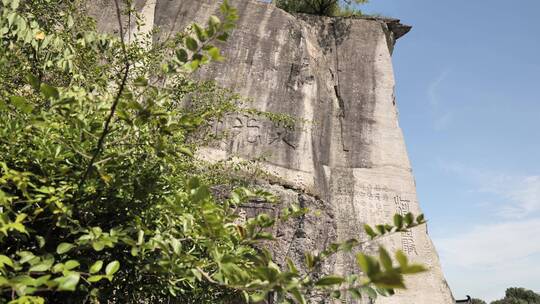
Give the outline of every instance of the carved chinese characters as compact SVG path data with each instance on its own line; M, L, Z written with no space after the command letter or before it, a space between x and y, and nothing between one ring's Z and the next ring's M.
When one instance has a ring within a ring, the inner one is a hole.
M230 153L240 153L246 148L256 148L275 147L282 146L287 149L296 149L298 145L294 130L276 125L270 121L262 118L248 115L231 115L215 122L209 127L211 133L215 136L219 137L224 134L222 141L228 145Z
M405 253L411 255L413 254L416 255L418 254L414 240L413 230L409 230L405 232L402 232L401 236L402 244L402 248ZM410 201L402 199L400 196L396 196L394 199L396 205L397 213L403 216L410 212Z

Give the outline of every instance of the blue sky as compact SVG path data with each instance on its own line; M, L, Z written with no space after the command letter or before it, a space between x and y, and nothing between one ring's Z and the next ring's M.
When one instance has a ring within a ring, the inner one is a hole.
M394 56L400 124L403 128L416 179L420 203L430 221L430 233L439 252L446 277L456 298L464 298L467 294L490 301L503 297L506 287L517 286L540 291L540 41L540 0L521 0L517 1L489 0L371 0L370 4L363 6L362 11L400 18L404 23L413 25L413 30L398 42Z

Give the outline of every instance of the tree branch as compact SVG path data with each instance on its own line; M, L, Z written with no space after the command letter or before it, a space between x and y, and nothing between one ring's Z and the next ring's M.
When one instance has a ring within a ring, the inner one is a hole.
M92 157L84 173L81 178L78 187L79 194L81 192L85 182L89 175L97 159L102 152L106 136L107 136L110 131L110 126L115 113L122 94L127 82L128 77L130 68L129 60L126 48L123 26L121 17L121 13L120 6L117 0L113 1L115 3L117 19L119 27L120 35L121 46L124 57L125 65L123 69L124 71L118 90L112 105L108 116L105 122L102 133L97 143L96 148Z

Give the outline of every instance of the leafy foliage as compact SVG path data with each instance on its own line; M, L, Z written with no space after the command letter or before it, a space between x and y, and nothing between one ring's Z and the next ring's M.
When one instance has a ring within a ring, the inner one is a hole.
M540 304L540 294L537 293L531 290L528 290L524 288L517 288L508 288L505 293L505 298L495 301L491 302L491 304Z
M474 304L487 304L486 302L480 299L474 298L472 300L471 298L471 303Z
M93 20L80 11L81 1L2 0L0 16L0 231L0 303L225 303L242 298L247 302L259 302L272 292L280 303L307 303L306 296L319 293L341 299L346 293L355 297L393 294L395 288L404 288L403 275L425 271L421 265L411 264L403 253L397 252L394 260L382 247L377 258L358 253L357 262L363 273L344 277L333 275L320 277L315 270L324 260L338 252L349 252L365 243L354 239L331 245L320 254L306 253L304 266L289 261L286 268L277 267L263 242L273 238L267 229L276 223L307 212L296 206L286 206L278 219L262 214L243 223L237 223L236 209L252 198L276 203L276 196L261 189L238 185L224 199L212 195L212 186L235 181L194 157L199 146L206 142L198 137L198 131L213 119L238 110L237 96L210 83L193 81L189 75L203 65L223 59L215 41L225 41L237 18L236 11L225 1L221 7L222 18L211 16L205 27L196 24L162 43L150 45L150 33L137 33L132 43L125 44L122 29L119 37L95 32ZM366 230L373 240L424 224L423 217L397 216L394 223ZM119 25L124 14L134 15L140 30L144 21L116 1Z
M275 0L274 3L280 8L292 13L305 13L326 16L340 16L361 15L360 11L352 7L352 4L362 4L367 2L367 0L346 0L342 1L338 0Z

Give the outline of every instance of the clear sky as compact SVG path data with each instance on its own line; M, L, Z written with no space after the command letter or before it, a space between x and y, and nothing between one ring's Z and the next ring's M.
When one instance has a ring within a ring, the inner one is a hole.
M506 288L514 286L540 291L540 6L540 0L451 0L371 0L371 4L362 7L365 13L377 13L398 18L415 28L398 42L394 56L400 124L403 128L417 183L420 202L430 222L429 230L440 255L445 274L456 298L464 298L467 294L490 301L502 297Z

